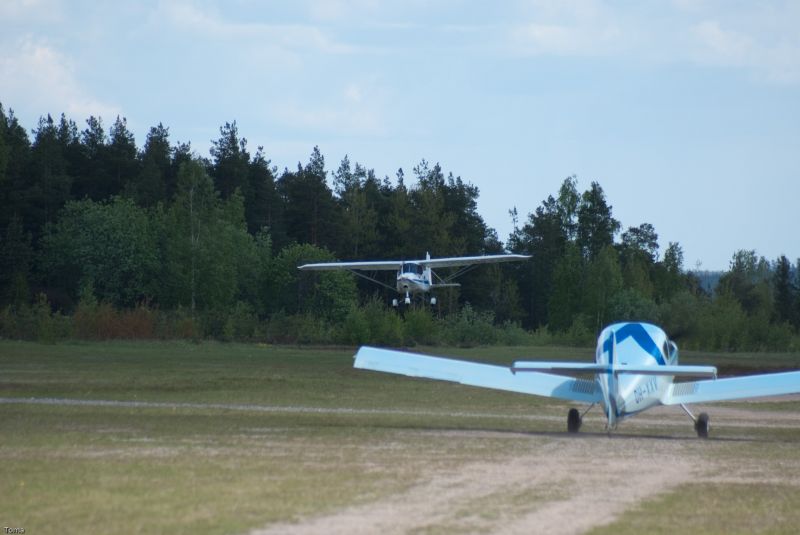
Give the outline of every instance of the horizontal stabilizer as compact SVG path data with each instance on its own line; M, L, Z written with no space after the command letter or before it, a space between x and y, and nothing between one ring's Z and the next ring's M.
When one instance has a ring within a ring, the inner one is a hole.
M355 357L355 368L454 382L466 385L563 399L578 402L595 403L601 401L601 394L594 381L590 381L543 373L515 374L507 367L410 353L364 346L360 348Z
M611 365L605 364L567 362L528 361L516 361L512 367L512 372L543 372L577 374L582 373L603 373L678 376L711 377L716 377L717 369L712 366L659 365L637 365L615 364Z
M673 384L663 402L666 405L701 403L758 397L800 393L800 371L783 373L765 374L713 380L705 380Z

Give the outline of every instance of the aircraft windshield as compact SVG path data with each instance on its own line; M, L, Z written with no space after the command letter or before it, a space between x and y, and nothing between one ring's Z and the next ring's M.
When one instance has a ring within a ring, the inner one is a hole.
M402 267L402 273L408 273L422 275L423 273L423 268L421 265L413 263L405 263Z
M665 358L670 362L674 360L676 353L677 347L673 341L669 340L665 340L662 347L662 352Z

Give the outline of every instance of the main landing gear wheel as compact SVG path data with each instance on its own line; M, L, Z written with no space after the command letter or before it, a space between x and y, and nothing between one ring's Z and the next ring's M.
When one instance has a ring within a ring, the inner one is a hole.
M567 424L567 429L569 433L577 433L580 428L582 423L582 419L579 411L575 408L571 408L568 413Z
M709 417L708 413L700 413L695 423L695 429L699 438L708 438L709 428L710 428Z

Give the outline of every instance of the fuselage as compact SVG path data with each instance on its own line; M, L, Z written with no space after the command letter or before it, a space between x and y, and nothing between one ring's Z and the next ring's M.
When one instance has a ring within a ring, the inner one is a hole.
M401 266L397 273L397 281L396 286L399 293L408 295L409 294L430 292L432 285L432 280L431 269L414 262L404 262Z
M596 353L596 364L611 365L611 372L596 374L596 380L603 396L602 404L607 418L609 428L614 428L619 421L661 403L673 382L674 376L621 373L615 373L613 368L620 365L639 366L678 365L678 352L676 346L659 327L644 323L617 323L606 327L598 338Z

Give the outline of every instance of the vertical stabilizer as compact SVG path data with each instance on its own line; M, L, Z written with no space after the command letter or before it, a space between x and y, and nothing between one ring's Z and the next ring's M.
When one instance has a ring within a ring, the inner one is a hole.
M424 279L431 285L435 282L433 281L432 268L428 265L425 266L424 275ZM430 260L430 256L429 252L426 252L426 260Z

